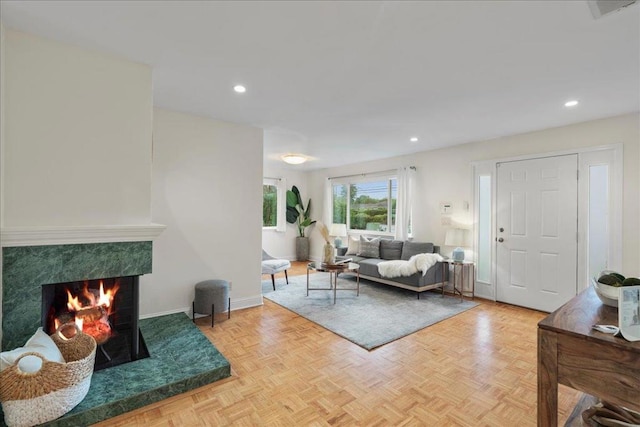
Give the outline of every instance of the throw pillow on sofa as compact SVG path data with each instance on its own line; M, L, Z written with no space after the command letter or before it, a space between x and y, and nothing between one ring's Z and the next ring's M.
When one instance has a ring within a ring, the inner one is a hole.
M348 239L348 247L346 252L345 255L357 255L360 251L360 239L357 237L349 236Z
M360 236L360 251L357 255L362 257L371 258L379 258L380 254L380 237L372 238L368 238L364 236Z

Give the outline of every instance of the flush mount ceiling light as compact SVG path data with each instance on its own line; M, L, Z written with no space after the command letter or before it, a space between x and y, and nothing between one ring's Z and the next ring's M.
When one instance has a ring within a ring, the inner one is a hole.
M307 159L304 155L298 154L286 154L281 157L283 161L289 164L295 164L293 165L301 164L307 161Z
M578 105L579 102L576 100L572 100L568 101L564 104L566 108L567 107L573 107L577 105Z
M418 142L418 138L416 137L411 137L410 140L410 142Z
M246 91L246 87L242 85L235 85L233 88L234 91L238 93L245 93Z

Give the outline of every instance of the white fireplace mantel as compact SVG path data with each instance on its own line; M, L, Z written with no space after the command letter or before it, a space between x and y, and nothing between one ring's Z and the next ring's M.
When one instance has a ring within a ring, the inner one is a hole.
M0 229L0 246L5 247L50 245L96 243L145 241L153 241L167 226L160 224L147 224L145 225L113 225L91 226L69 226L47 227L4 227Z

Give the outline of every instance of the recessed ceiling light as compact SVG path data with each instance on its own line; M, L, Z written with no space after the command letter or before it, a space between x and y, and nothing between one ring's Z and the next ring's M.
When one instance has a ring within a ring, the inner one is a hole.
M418 138L416 137L411 137L410 140L410 142L417 142L418 140Z
M235 92L240 93L245 93L246 91L246 87L242 85L237 85L233 88Z
M283 161L289 164L295 164L293 165L301 164L307 161L307 157L303 155L299 154L286 154L281 157Z
M578 105L579 102L576 100L572 100L568 101L564 104L566 108L567 107L573 107L577 105Z

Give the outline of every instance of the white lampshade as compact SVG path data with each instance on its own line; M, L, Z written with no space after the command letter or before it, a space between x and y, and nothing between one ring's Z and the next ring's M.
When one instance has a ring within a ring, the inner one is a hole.
M461 248L471 246L469 241L470 235L469 230L465 229L454 228L447 230L445 238L445 246L456 246L452 253L452 259L455 261L464 261L464 250Z
M336 248L341 247L342 245L342 241L341 237L346 237L347 235L347 231L346 224L332 224L330 230L330 235L335 237L334 244Z
M347 236L347 233L346 224L332 224L329 235L339 237L343 237Z

